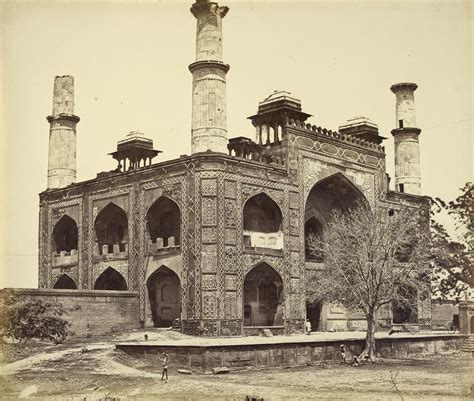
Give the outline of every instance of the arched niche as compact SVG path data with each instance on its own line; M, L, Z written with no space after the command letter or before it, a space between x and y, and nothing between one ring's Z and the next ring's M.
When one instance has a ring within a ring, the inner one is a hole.
M54 245L56 253L60 253L62 251L70 252L72 250L78 250L78 228L76 222L72 218L67 215L63 215L60 219L55 225L53 231Z
M97 243L99 250L99 254L121 252L125 252L128 241L128 221L127 216L123 209L111 202L100 211L96 218L94 225Z
M180 227L181 221L180 210L177 204L172 200L166 196L162 196L155 201L148 210L146 215L147 229L148 236L152 243L156 243L158 238L163 241L163 246L174 246L180 245Z
M147 281L147 286L151 312L154 327L169 327L175 318L180 318L181 314L181 287L180 280L177 274L166 266L160 266L155 272L151 274Z
M77 289L77 286L75 282L69 275L65 274L62 274L57 280L53 287L53 289Z
M315 243L322 238L323 230L323 224L315 216L311 216L305 223L305 228L304 226L305 234L305 257L306 261L318 262L322 262L323 258L322 253L315 248Z
M94 286L94 290L118 290L123 291L127 290L127 285L126 281L122 275L118 271L111 267L109 267L103 271L96 280Z
M275 269L265 263L260 263L248 272L244 280L244 298L243 302L244 318L244 326L281 326L284 324L283 307L283 282L281 277Z
M260 193L248 199L244 206L243 213L243 220L244 246L251 247L278 249L283 249L282 215L281 211L277 204L265 193Z

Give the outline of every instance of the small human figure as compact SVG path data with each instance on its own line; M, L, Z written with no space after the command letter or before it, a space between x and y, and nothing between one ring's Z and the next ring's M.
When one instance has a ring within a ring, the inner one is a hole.
M167 381L168 379L168 373L169 357L168 353L164 352L163 351L162 367L163 367L161 379Z
M144 334L144 340L147 341L148 339L148 335L146 334Z
M345 352L346 354L345 345L343 344L341 344L340 347L341 360L341 364L345 364Z
M360 367L359 361L357 357L357 356L354 355L352 360L352 364L351 362L352 366L358 367L359 365Z
M312 327L311 328L311 324L309 320L310 319L306 319L305 324L305 331L307 335L310 335Z

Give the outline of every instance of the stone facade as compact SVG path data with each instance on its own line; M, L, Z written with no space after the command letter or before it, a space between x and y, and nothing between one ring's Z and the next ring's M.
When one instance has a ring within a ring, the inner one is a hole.
M313 272L324 267L323 263L307 260L305 237L309 222L313 220L313 227L324 226L333 208L347 208L356 201L366 202L372 207L405 205L418 209L427 207L427 200L420 196L388 191L385 167L385 155L376 125L363 122L364 135L358 135L357 124L351 124L351 135L305 123L310 114L302 112L301 101L284 92L274 93L259 104L258 113L250 118L257 131L256 141L244 137L234 138L227 143L225 125L225 73L228 68L222 62L221 21L228 9L204 0L196 3L191 10L198 20L197 61L190 66L193 76L193 155L153 164L147 154L136 161L136 152L143 152L145 140L130 142L117 159L123 161L116 170L98 174L97 178L58 189L51 188L40 195L39 260L39 288L67 288L81 291L128 290L138 295L136 317L146 326L168 325L175 318L181 318L184 333L207 336L231 336L257 334L265 327L277 334L301 332L308 313L305 294L306 282ZM323 305L313 316L318 330L352 330L362 327L362 316L348 314L332 305ZM218 107L219 116L212 119L216 124L199 134L200 127ZM420 306L418 316L429 325L430 309ZM390 321L391 317L388 312L379 318ZM212 102L205 100L213 92Z

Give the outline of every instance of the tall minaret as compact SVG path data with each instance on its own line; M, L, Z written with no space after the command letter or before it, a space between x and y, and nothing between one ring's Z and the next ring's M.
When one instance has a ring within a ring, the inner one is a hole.
M78 116L74 115L74 81L73 76L56 76L54 81L53 104L52 114L46 118L50 124L49 146L48 169L48 189L61 188L65 187L76 181L76 125L80 120Z
M391 90L396 96L396 128L391 131L394 137L395 147L395 187L396 191L419 195L421 194L420 155L418 137L422 130L416 127L414 93L418 86L413 83L399 83L391 86Z
M190 9L197 21L196 46L196 61L188 67L193 76L192 109L192 154L209 150L216 152L228 153L227 146L226 105L226 74L230 67L222 61L223 57L222 30L222 19L228 11L228 7L221 7L215 2L207 0L197 0Z

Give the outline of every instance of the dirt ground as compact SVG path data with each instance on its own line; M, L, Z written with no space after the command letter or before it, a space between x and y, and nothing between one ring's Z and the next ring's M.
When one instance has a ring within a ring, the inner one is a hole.
M0 393L3 399L17 399L22 398L56 400L134 400L145 399L182 401L207 400L245 400L247 395L256 395L266 400L406 400L474 400L473 359L469 354L453 353L413 359L381 360L377 363L356 367L329 364L318 366L252 371L244 371L218 375L183 375L174 370L171 363L168 382L161 381L160 361L133 357L115 349L112 341L99 341L89 340L87 344L76 342L58 346L33 345L16 356L16 361L4 364L0 368ZM25 358L21 358L22 354L30 354Z

